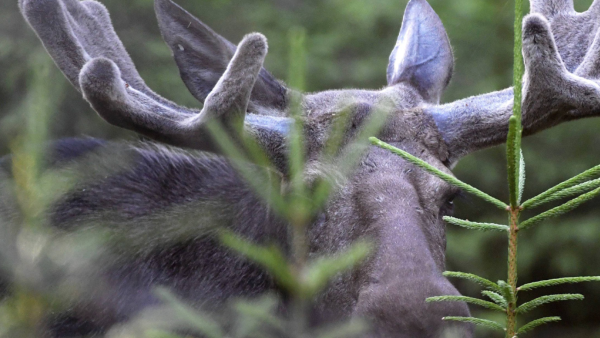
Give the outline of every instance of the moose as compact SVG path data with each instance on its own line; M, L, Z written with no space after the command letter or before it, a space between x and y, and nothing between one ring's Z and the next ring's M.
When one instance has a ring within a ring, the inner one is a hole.
M209 123L218 121L233 140L254 139L264 150L284 182L288 179L289 131L302 120L307 177L334 175L338 168L318 163L328 137L339 116L350 116L343 137L352 139L371 115L386 110L385 122L375 136L415 155L448 174L464 155L505 142L513 101L512 88L440 105L441 95L451 79L454 64L452 48L441 21L426 0L409 0L387 71L387 86L380 90L336 90L303 94L287 87L262 67L267 51L267 39L257 32L248 35L236 46L170 0L154 0L160 32L173 54L186 87L203 105L201 111L182 107L154 93L143 81L112 26L106 7L94 0L19 0L20 10L60 70L97 113L110 124L139 133L157 143L118 143L88 139L61 141L54 145L55 166L76 166L83 161L96 167L88 174L96 177L73 187L52 207L48 217L55 227L71 232L84 223L118 229L130 239L129 248L113 247L110 260L96 266L96 276L105 286L77 301L66 314L49 319L49 336L66 337L100 334L158 302L152 289L162 285L195 307L224 302L233 297L258 295L280 287L264 269L223 247L205 227L217 223L254 242L290 247L287 225L237 171L208 128ZM314 303L315 321L332 322L349 318L366 318L371 325L364 337L440 337L451 326L440 319L445 316L470 316L465 303L424 303L427 297L460 293L442 274L445 268L445 228L442 218L450 214L457 189L382 149L368 146L350 174L338 182L324 207L311 222L308 235L310 252L319 255L333 254L366 237L375 243L370 258L350 273L333 280ZM523 126L526 136L564 122L600 114L600 20L600 0L595 0L588 12L576 13L571 0L531 0L531 12L523 23L523 50L526 72L523 90ZM461 338L474 336L471 324L451 324ZM302 111L298 120L291 115L295 100ZM125 165L116 165L114 159L124 159Z

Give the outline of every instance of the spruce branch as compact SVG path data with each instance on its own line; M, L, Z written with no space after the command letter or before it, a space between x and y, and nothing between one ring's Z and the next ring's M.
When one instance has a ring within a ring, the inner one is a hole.
M600 187L600 179L595 179L559 191L549 196L545 199L541 200L530 205L529 208L533 208L547 203L566 198L582 194L587 192L593 189Z
M452 217L448 216L444 216L443 220L449 223L473 230L486 231L494 231L507 232L509 231L509 227L505 225L489 223L485 223L473 222Z
M211 318L204 314L200 313L195 309L186 304L166 288L160 287L152 292L161 300L169 306L177 317L182 320L197 332L208 338L220 338L225 336L221 327Z
M273 245L268 247L264 247L250 242L236 234L230 231L222 230L219 237L223 245L237 252L252 261L262 266L271 273L280 285L291 292L302 289L292 272L285 256L279 248Z
M520 226L520 230L524 230L530 227L548 219L560 216L576 208L582 204L592 199L600 194L600 188L596 188L596 189L580 196L560 206L554 208L550 210L531 218L523 222Z
M600 282L600 276L590 276L588 277L570 277L554 279L547 280L529 283L523 285L518 288L519 291L529 291L538 288L542 287L546 287L564 284L570 284L596 281Z
M311 297L322 290L334 276L342 272L349 270L366 258L371 250L371 245L363 241L358 241L345 251L330 257L320 257L311 262L309 262L303 273L304 280L303 291L307 297Z
M520 211L519 203L522 195L522 186L519 181L521 174L521 97L516 95L513 107L513 115L509 120L509 129L507 139L507 168L510 206L507 211L509 212L509 226L508 237L509 241L508 252L508 274L507 283L499 284L503 289L504 298L507 300L508 305L506 309L507 318L506 323L507 330L506 337L513 338L516 332L516 315L515 311L516 305L517 261L517 248L519 224L518 220ZM521 52L517 53L516 47L522 44L521 36L517 33L520 28L520 22L522 21L521 0L516 0L515 5L515 44L514 67L514 80L515 90L521 90L522 82L523 68Z
M445 321L454 321L471 323L480 326L499 331L505 331L505 328L501 325L500 324L493 321L478 318L472 317L462 317L451 316L442 318Z
M539 202L560 191L571 187L600 177L600 164L579 174L557 185L534 197L526 201L522 205L523 209L527 209L531 207Z
M519 314L528 312L542 305L554 302L562 301L575 300L583 300L584 296L580 294L558 294L552 295L542 296L531 301L527 302L523 304L517 308L517 313Z
M495 292L502 293L502 288L499 287L499 285L489 280L474 274L467 273L461 272L447 271L443 273L443 276L453 278L459 278L463 279L468 280Z
M434 297L430 297L426 299L426 302L464 302L484 307L489 309L496 310L501 312L505 312L504 308L494 303L476 298L464 296L438 296Z
M375 137L370 137L369 140L372 144L387 150L401 157L407 161L419 167L452 185L459 187L465 191L474 195L494 205L505 211L508 206L507 204L460 180L449 174L445 173L424 161L414 156L403 150L399 149L380 140Z
M517 332L518 335L523 334L530 331L539 326L549 323L553 322L557 322L561 320L561 319L562 318L554 316L556 317L546 317L535 320L528 323L520 328Z
M506 299L500 294L492 291L485 290L481 292L483 295L488 297L489 298L497 304L505 309L508 307L508 303Z
M500 294L506 299L509 304L511 304L515 305L516 303L516 296L512 288L509 284L504 281L498 281L498 285L500 289Z

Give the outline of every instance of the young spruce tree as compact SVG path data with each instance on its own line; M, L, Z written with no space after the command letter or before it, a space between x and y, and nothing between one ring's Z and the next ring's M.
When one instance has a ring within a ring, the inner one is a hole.
M521 202L525 179L525 164L521 149L522 128L521 119L522 80L524 72L522 49L522 23L523 19L522 0L515 0L514 45L514 98L513 115L509 120L509 130L507 140L507 162L509 197L509 205L435 168L424 161L373 137L369 139L372 143L386 149L447 182L461 188L465 191L483 199L508 213L508 225L473 222L445 216L444 221L469 229L484 231L498 231L508 234L508 266L507 281L500 280L496 283L477 275L460 272L444 272L446 277L467 279L480 285L485 289L481 294L492 301L463 296L441 296L428 298L426 302L456 301L469 303L505 313L506 317L505 325L493 321L472 317L446 317L442 320L468 322L491 329L505 332L507 338L515 338L543 324L560 321L560 317L545 317L530 322L517 328L517 316L548 303L569 300L581 300L585 297L580 294L556 294L543 296L522 304L518 304L518 293L532 290L538 288L563 284L596 281L600 281L600 276L592 277L570 277L539 281L518 286L517 253L519 232L530 228L550 218L557 217L570 211L600 194L600 165L590 169L526 201ZM570 201L523 221L519 219L523 211L562 199L576 196Z

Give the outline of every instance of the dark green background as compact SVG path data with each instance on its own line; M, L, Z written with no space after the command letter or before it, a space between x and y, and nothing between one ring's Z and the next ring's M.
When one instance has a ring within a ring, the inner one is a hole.
M384 86L387 61L399 31L406 0L177 0L180 4L236 44L247 32L260 31L269 38L270 50L265 66L277 77L285 80L288 67L288 31L294 27L303 26L308 32L308 63L307 86L310 91L338 88L380 88ZM513 2L504 0L429 0L443 21L454 49L456 64L454 77L443 98L445 102L505 88L512 84L512 36ZM596 200L557 220L549 222L523 234L520 239L519 272L521 283L556 277L600 274L600 200ZM48 60L47 54L18 12L16 0L0 0L0 154L6 154L11 140L21 131L23 111L28 108L34 65ZM562 125L525 140L523 147L528 166L525 197L529 197L600 162L600 119L589 119ZM179 79L178 72L167 47L161 40L150 0L103 0L111 12L116 29L149 86L169 99L191 107L199 106ZM135 139L135 135L108 125L97 116L63 77L54 75L47 85L52 99L51 138L86 135L114 139ZM448 268L476 273L494 280L505 279L506 241L502 235L484 234L448 227ZM534 317L560 315L564 321L533 333L530 337L600 337L600 283L542 290L546 292L580 292L586 295L586 301L552 304L533 312ZM496 147L469 156L461 161L454 171L457 177L499 198L508 199L505 181L504 147ZM476 221L505 222L505 215L473 198L467 197L456 202L456 216ZM460 283L459 288L464 294L478 296L479 289ZM576 0L576 8L581 11L587 8L592 0ZM533 292L522 296L522 301L541 294ZM483 330L479 336L488 336Z

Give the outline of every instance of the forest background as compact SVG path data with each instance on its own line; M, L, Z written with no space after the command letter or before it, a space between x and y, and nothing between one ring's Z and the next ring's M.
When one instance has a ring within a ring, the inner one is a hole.
M267 35L270 47L265 66L278 78L285 80L288 68L289 30L299 27L306 29L308 62L307 87L309 91L348 88L382 88L385 84L388 57L396 41L407 0L177 0L176 2L231 41L237 43L246 33L257 31ZM446 27L455 55L454 77L441 101L446 102L506 88L512 84L513 0L429 0ZM519 264L520 283L566 276L600 275L600 200L595 200L566 215L523 234L520 241ZM19 13L16 0L0 0L0 155L8 154L10 142L21 130L36 64L50 59ZM189 93L181 81L170 51L161 38L154 14L152 0L102 0L111 13L115 28L148 85L160 94L178 103L191 107L200 105ZM528 169L525 198L532 196L564 180L600 163L600 118L567 123L524 140L523 147ZM48 86L52 108L50 134L53 139L74 136L89 136L107 139L137 139L135 134L111 126L99 118L54 66ZM492 280L505 279L506 236L464 230L448 226L447 270L472 272ZM587 299L583 302L559 302L536 310L535 317L560 315L564 322L550 325L533 333L530 337L600 337L600 285L592 283L556 288L553 293L583 293ZM505 146L500 146L470 155L459 163L454 172L457 177L503 200L507 200ZM456 217L476 221L506 223L505 215L470 197L456 200ZM478 288L456 281L458 288L465 295L478 296ZM585 11L593 0L574 0L577 11ZM538 297L534 291L526 297Z

